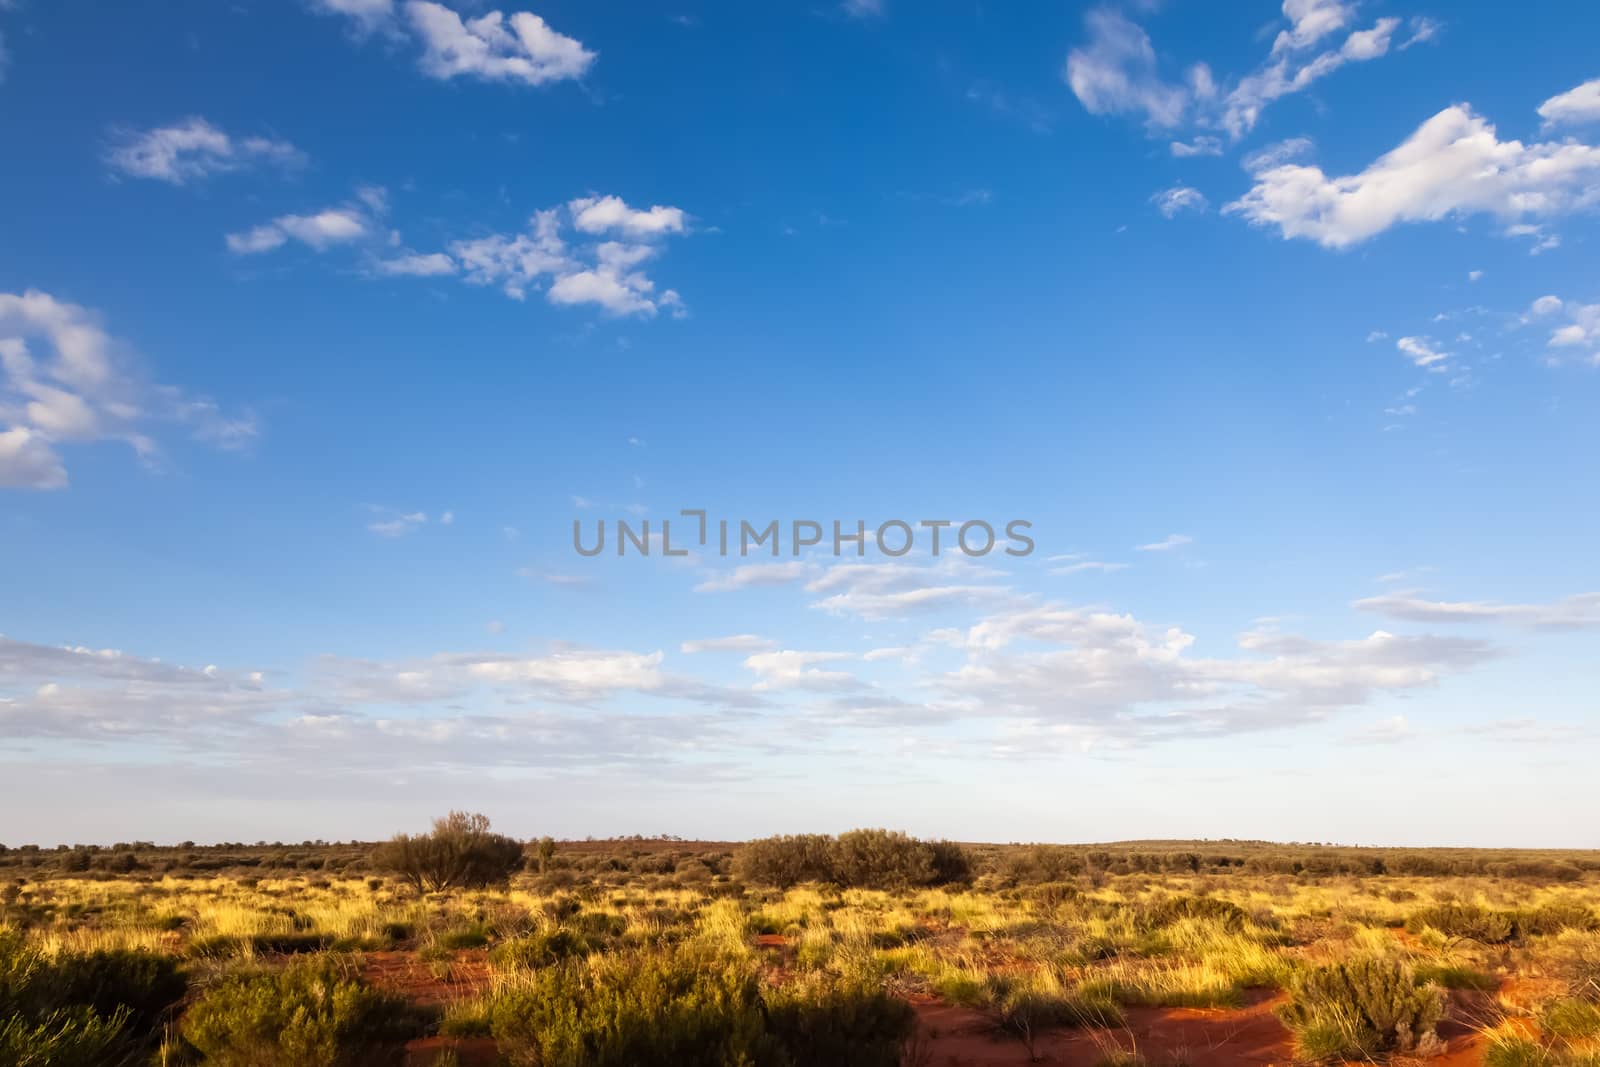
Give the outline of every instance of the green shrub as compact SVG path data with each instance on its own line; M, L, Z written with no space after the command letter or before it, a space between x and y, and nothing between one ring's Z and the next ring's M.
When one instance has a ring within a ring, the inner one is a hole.
M704 953L681 952L593 957L537 971L529 982L499 996L491 1010L491 1026L502 1056L517 1067L715 1067L756 1064L768 1045L756 971L745 964Z
M782 989L764 989L753 963L698 948L595 956L548 966L494 1000L490 1028L506 1061L524 1067L896 1067L915 1024L911 1008L882 990L817 972L797 979Z
M175 959L148 952L125 950L65 953L49 958L14 934L0 932L0 1015L6 1035L0 1049L36 1047L48 1050L63 1063L120 1063L152 1045L167 1013L185 995L187 980ZM39 1059L32 1052L26 1063L55 1063L57 1059ZM0 1064L13 1062L0 1055Z
M734 875L738 880L786 889L805 881L828 881L832 879L831 837L820 834L782 835L750 841L737 851L734 858Z
M1450 902L1435 905L1412 913L1406 920L1406 930L1416 933L1430 927L1448 936L1467 938L1490 944L1508 941L1516 934L1516 915L1512 912L1494 910L1475 904Z
M333 958L312 957L280 970L233 976L205 993L183 1016L182 1035L217 1067L322 1067L373 1062L389 1050L397 1050L415 1027L402 999L375 991Z
M1435 987L1419 985L1410 969L1397 961L1373 957L1302 970L1292 985L1290 1000L1278 1010L1283 1021L1295 1033L1298 1050L1304 1058L1317 1060L1335 1057L1370 1058L1382 1052L1424 1052L1438 1045L1434 1028L1443 1011L1443 996Z
M561 927L510 940L495 947L489 954L490 963L504 969L534 969L550 966L570 958L586 955L592 950L589 943L581 936L566 928Z
M484 815L454 812L435 820L431 833L416 835L400 834L374 851L370 860L375 868L391 871L419 892L436 892L452 888L481 888L506 881L523 864L523 845L513 838L490 832L490 820Z
M1495 988L1497 983L1494 977L1463 964L1436 963L1420 963L1415 968L1414 974L1418 982L1435 984L1447 989L1487 991Z
M846 832L834 838L823 835L778 836L749 842L735 854L734 871L741 881L786 888L805 881L831 882L848 887L900 889L971 880L973 865L970 857L960 845L949 841L925 842L900 832L878 829L862 829Z
M899 1067L906 1042L915 1031L916 1017L912 1007L884 990L842 980L821 972L814 972L768 994L768 1029L778 1047L773 1057L796 1067L824 1065L831 1067Z
M10 1067L108 1067L133 1063L138 1057L137 1046L130 1046L126 1031L126 1012L119 1012L106 1019L85 1006L58 1009L37 1022L30 1022L19 1014L0 1019L0 1062Z
M1560 999L1545 1005L1539 1016L1540 1029L1550 1035L1567 1040L1585 1040L1600 1036L1600 1006L1583 1000L1575 999Z
M454 950L486 947L489 941L488 931L480 924L447 931L438 936L437 944L444 949Z
M1567 929L1593 930L1600 926L1593 910L1587 905L1577 900L1555 900L1533 909L1524 909L1515 913L1519 936L1541 936L1555 934Z
M1199 919L1215 921L1230 930L1239 930L1249 919L1248 913L1238 905L1226 900L1212 897L1172 896L1144 906L1137 915L1136 925L1145 930L1151 930L1170 925L1185 919Z

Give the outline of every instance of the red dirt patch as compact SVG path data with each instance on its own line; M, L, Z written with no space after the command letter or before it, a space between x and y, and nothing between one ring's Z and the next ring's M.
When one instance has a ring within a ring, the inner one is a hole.
M495 1067L499 1062L498 1050L493 1038L454 1038L433 1037L413 1040L406 1045L406 1067L431 1067L440 1054L448 1050L454 1052L461 1067Z
M978 1012L941 1003L913 1000L923 1032L921 1064L927 1067L1011 1067L1037 1062L1065 1064L1093 1064L1119 1049L1140 1054L1151 1065L1185 1064L1189 1067L1251 1067L1292 1061L1291 1037L1272 1012L1272 1002L1265 1000L1241 1010L1215 1010L1138 1008L1127 1010L1125 1027L1108 1030L1053 1030L1038 1034L1033 1045L1038 1059L1030 1060L1027 1047L1016 1036L997 1030L992 1020Z
M474 994L488 987L489 975L486 949L469 949L455 952L449 960L423 961L411 953L396 951L366 953L363 965L363 976L377 988L402 995L414 1004L425 1007L438 1007Z

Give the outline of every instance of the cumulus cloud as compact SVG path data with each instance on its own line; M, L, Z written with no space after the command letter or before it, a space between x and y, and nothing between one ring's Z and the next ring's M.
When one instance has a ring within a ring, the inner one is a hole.
M659 290L643 267L661 254L663 239L688 232L688 216L682 209L658 205L636 210L616 196L592 196L574 199L564 206L536 211L524 232L484 236L450 242L447 254L411 255L379 266L384 273L439 274L459 272L469 284L498 286L512 299L523 300L530 289L543 289L548 303L562 306L593 305L612 315L652 317L663 311L679 318L688 312L680 295L673 289ZM613 235L627 239L589 240Z
M1584 304L1571 300L1563 300L1553 295L1546 295L1534 301L1523 321L1538 319L1549 320L1559 315L1566 320L1563 324L1550 327L1547 343L1548 348L1561 352L1577 349L1595 363L1600 364L1600 303Z
M302 165L305 161L303 153L286 141L263 137L234 137L200 117L192 117L171 125L140 131L118 131L105 155L105 162L118 174L182 185L218 174L263 165L290 167Z
M1293 727L1322 720L1343 709L1364 705L1378 695L1432 686L1449 673L1470 668L1494 655L1482 642L1427 636L1405 637L1379 631L1359 640L1323 641L1264 629L1240 635L1236 658L1213 658L1195 655L1195 637L1178 627L1150 627L1127 615L1047 604L987 618L949 639L967 653L962 667L932 681L953 708L975 715L1015 717L1042 727L1068 727L1081 738L1125 744Z
M1318 166L1280 162L1264 163L1254 174L1254 185L1244 196L1223 208L1259 226L1275 228L1286 238L1307 238L1329 248L1342 249L1363 242L1398 224L1488 214L1521 227L1600 203L1600 148L1572 141L1525 144L1516 140L1500 141L1494 126L1464 105L1451 106L1430 118L1399 146L1356 174L1330 177Z
M1546 126L1571 125L1600 121L1600 78L1596 78L1549 99L1539 106L1538 111Z
M684 233L687 227L687 214L680 208L656 205L648 209L633 209L619 197L612 195L581 198L570 201L567 207L576 229L589 234L620 233L632 238L647 238Z
M1172 219L1181 213L1188 212L1202 213L1210 206L1206 197L1195 188L1183 186L1176 186L1157 193L1151 198L1157 209L1165 218Z
M467 75L488 81L510 81L536 86L557 81L581 78L597 57L577 40L555 31L540 16L524 10L508 16L498 10L464 20L452 9L428 0L411 0L404 6L410 25L424 47L420 68L429 76L443 80Z
M1577 594L1549 603L1505 603L1490 601L1441 601L1424 599L1415 591L1398 591L1355 601L1354 606L1358 609L1406 621L1425 623L1502 623L1544 630L1586 629L1600 627L1600 593Z
M381 188L368 187L360 190L350 202L330 207L308 215L286 214L245 231L227 234L224 240L230 252L239 255L261 254L281 248L292 240L319 252L373 238L379 233L378 219L387 208L387 196Z
M176 387L147 381L129 349L106 332L93 312L34 289L21 294L0 293L0 488L62 489L69 483L61 446L119 440L147 462L154 462L161 451L152 435L161 423L184 426L197 439L227 449L243 448L255 438L258 428L250 415L226 416L212 400L191 396Z

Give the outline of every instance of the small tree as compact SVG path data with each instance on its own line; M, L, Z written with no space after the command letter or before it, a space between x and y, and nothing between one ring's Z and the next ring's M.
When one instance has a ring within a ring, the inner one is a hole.
M436 892L453 888L480 888L505 881L522 863L523 845L514 838L490 832L490 821L486 815L452 811L448 816L435 819L431 833L416 835L400 834L376 849L372 857L373 867L392 872L420 892Z
M556 852L556 843L553 838L547 835L540 838L536 846L536 853L539 873L547 873Z

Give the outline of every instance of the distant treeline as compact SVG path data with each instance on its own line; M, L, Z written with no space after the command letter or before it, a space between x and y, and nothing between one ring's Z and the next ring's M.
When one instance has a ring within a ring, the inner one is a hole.
M1600 869L1600 851L1561 850L1380 848L1245 841L1159 841L1082 845L919 842L896 833L855 831L844 835L792 835L743 843L690 841L664 836L557 841L551 854L527 842L527 869L550 888L584 884L622 884L642 879L684 885L735 880L772 885L814 880L863 885L884 880L913 885L982 880L1000 887L1139 874L1264 874L1309 877L1490 876L1546 882L1576 881ZM379 843L317 841L157 845L146 840L103 845L0 846L0 878L203 876L225 873L239 877L299 874L358 877L376 870L371 859Z

